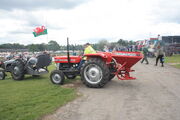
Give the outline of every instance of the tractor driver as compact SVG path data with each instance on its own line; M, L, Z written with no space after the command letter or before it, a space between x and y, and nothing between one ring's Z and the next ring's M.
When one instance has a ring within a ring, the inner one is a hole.
M96 53L96 52L93 48L89 43L86 43L84 46L84 54L91 54ZM80 70L81 67L84 62L86 61L87 57L83 56L82 59L79 64L78 69Z
M84 46L84 54L89 54L96 53L96 52L89 43L86 43Z

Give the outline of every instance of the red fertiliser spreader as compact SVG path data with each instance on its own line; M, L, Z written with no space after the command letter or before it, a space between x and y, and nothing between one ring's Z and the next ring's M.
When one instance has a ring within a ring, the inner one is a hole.
M119 80L129 80L136 79L135 77L131 77L129 73L134 71L135 70L131 70L131 67L135 64L141 59L142 59L143 55L139 52L113 52L112 55L113 61L115 61L116 62L115 67L117 69L114 74L118 77Z
M112 79L115 76L117 76L119 80L131 80L136 79L135 77L131 77L130 75L130 71L131 72L135 71L130 68L135 64L141 59L142 59L143 55L139 52L134 52L118 51L114 51L116 52L108 53L106 52L93 54L84 55L86 56L90 59L94 56L102 56L99 58L101 58L103 62L105 62L108 67L110 73L109 77Z
M130 72L131 72L135 71L131 69L133 65L134 65L144 56L139 52L131 52L119 51L116 51L112 52L100 52L92 54L85 54L83 57L87 58L85 62L82 62L82 56L70 56L69 57L69 53L67 56L59 56L54 57L55 62L57 67L57 69L53 71L52 72L50 76L52 83L57 84L63 84L65 77L69 79L73 79L78 75L80 75L82 81L86 86L96 88L100 88L104 86L106 84L112 79L113 79L116 75L119 80L132 80L137 78L130 76Z

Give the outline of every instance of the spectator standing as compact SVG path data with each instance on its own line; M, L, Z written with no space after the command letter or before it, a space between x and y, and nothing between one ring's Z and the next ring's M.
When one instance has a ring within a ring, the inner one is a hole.
M129 51L132 52L133 51L133 47L132 44L129 48Z
M160 59L161 65L163 68L164 66L164 54L163 47L160 46L160 44L157 48L157 52L156 50L157 54L156 57L156 62L155 66L159 65L158 64L159 59Z
M142 64L145 59L147 65L148 64L149 64L147 57L148 55L148 51L147 47L143 47L143 54L144 56L141 62Z
M135 45L135 51L138 51L138 47L139 46Z
M109 52L109 50L108 46L105 45L103 51L105 52Z

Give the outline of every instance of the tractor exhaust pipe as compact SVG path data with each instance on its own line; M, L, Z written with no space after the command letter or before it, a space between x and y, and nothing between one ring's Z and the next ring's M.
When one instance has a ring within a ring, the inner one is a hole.
M68 63L69 69L70 67L70 62L69 49L69 38L67 36L67 51Z

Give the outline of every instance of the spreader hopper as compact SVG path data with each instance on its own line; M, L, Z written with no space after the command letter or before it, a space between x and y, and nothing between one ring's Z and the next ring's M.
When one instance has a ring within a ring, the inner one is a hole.
M142 60L143 55L139 52L132 52L120 51L116 52L118 51L114 52L113 51L112 56L113 60L116 62L116 66L117 70L114 74L116 74L118 78L118 79L123 80L124 80L137 79L135 78L130 76L129 72L131 72L135 70L131 70L131 67L137 63L141 58Z

